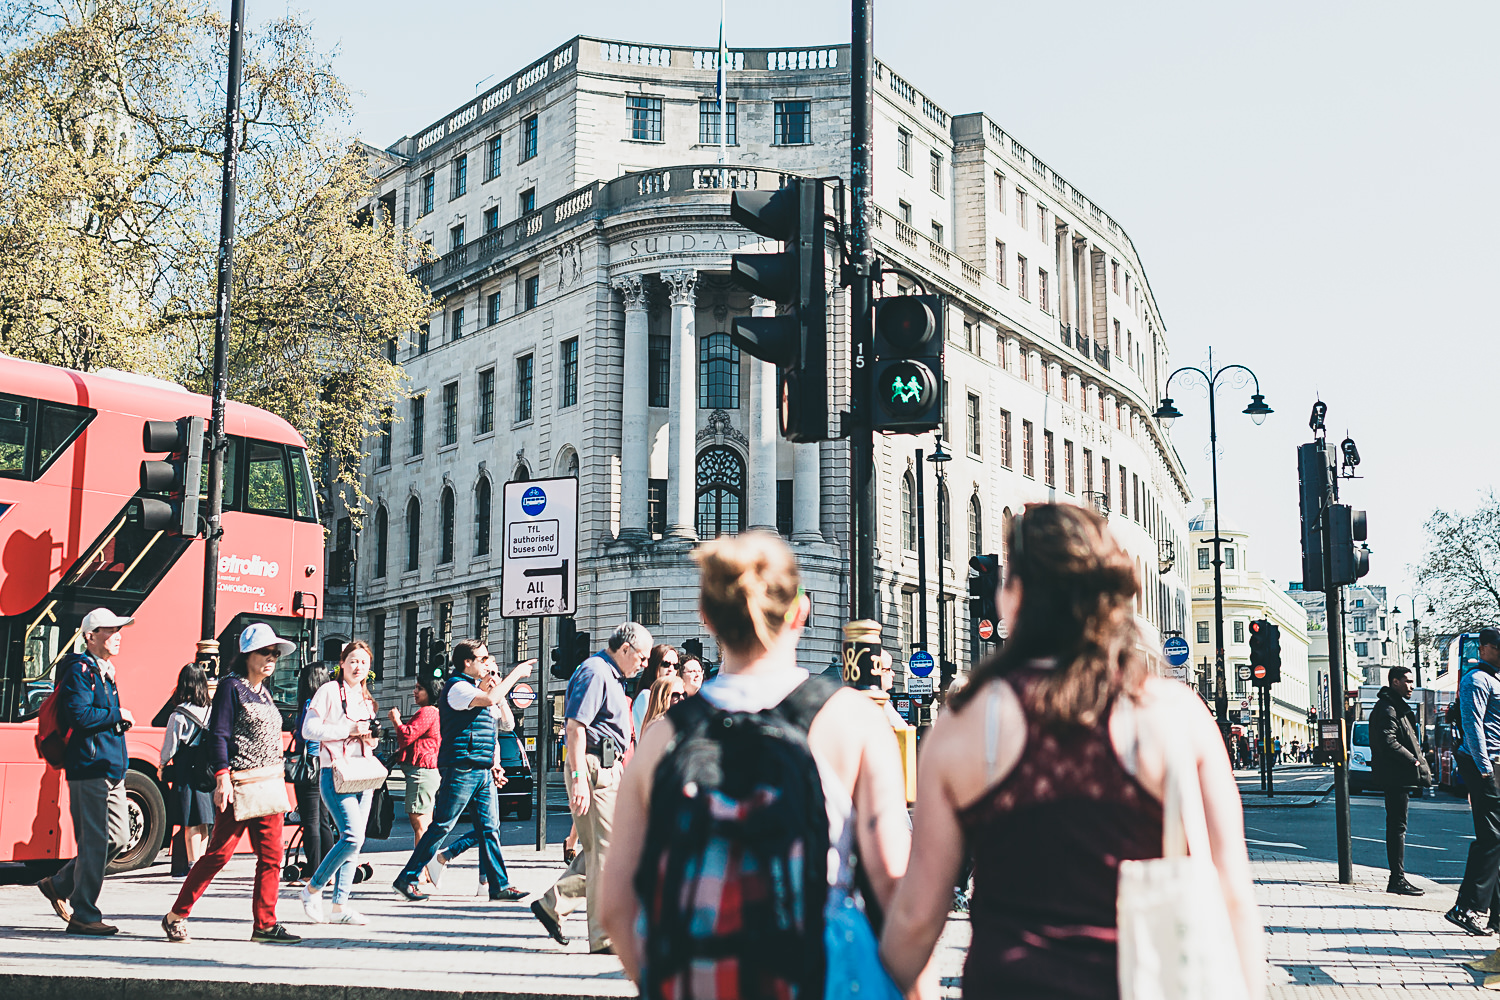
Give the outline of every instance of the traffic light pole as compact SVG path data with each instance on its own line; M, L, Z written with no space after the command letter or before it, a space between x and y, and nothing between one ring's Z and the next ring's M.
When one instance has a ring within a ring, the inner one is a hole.
M1353 883L1350 801L1347 763L1350 734L1347 730L1345 703L1345 669L1343 661L1344 643L1341 587L1333 582L1333 546L1331 517L1333 504L1337 499L1337 468L1329 468L1327 476L1320 521L1326 618L1327 622L1331 709L1338 723L1339 748L1334 757L1334 776L1336 843L1340 884ZM1322 434L1320 430L1318 443L1322 445Z
M850 299L851 371L849 432L851 449L852 515L850 542L853 549L853 570L850 593L851 618L871 620L876 619L876 589L874 576L875 498L873 426L872 355L873 342L872 303L873 257L871 250L873 142L873 0L851 0L851 200L850 251L853 276Z

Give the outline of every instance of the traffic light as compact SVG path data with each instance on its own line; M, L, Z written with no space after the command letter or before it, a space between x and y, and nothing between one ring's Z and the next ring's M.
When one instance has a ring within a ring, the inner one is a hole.
M1367 537L1367 526L1366 513L1342 504L1335 504L1330 507L1331 533L1330 539L1331 555L1332 583L1336 585L1352 584L1369 572L1369 548L1363 545L1356 548L1355 542L1364 542Z
M704 663L704 650L702 640L695 638L690 638L683 643L683 649L687 657L695 658Z
M823 181L792 177L776 192L735 191L731 201L731 218L749 230L782 243L785 249L775 254L734 254L730 276L742 287L790 310L778 316L737 317L732 323L729 337L743 352L777 366L779 423L782 435L793 442L814 442L829 439L828 416L829 392L827 372L825 195Z
M186 537L196 537L199 533L199 510L205 428L205 420L200 417L185 417L175 421L147 420L143 427L143 450L147 453L169 453L167 460L143 460L139 472L141 492L160 496L142 498L142 525L149 531L161 531Z
M940 670L939 691L946 691L956 676L957 670L957 666L953 661L946 659L942 659L939 664Z
M1000 585L1000 560L997 554L985 554L971 557L969 564L973 573L968 580L972 617L991 622L992 626L998 621L996 595ZM992 632L989 642L999 642L997 630Z
M558 621L557 644L551 651L551 673L553 677L565 681L569 679L581 660L573 658L576 651L576 623L574 618L560 618Z
M1327 589L1324 578L1321 517L1329 495L1331 457L1324 442L1302 444L1298 449L1299 488L1303 565L1303 591L1322 591Z
M928 295L903 295L879 299L874 306L873 428L878 431L897 433L917 433L935 429L941 425L942 401L943 306L940 297Z
M1254 684L1266 687L1279 682L1281 660L1279 626L1268 620L1260 619L1249 622L1250 665L1253 673L1256 667L1264 667L1264 676L1254 678Z

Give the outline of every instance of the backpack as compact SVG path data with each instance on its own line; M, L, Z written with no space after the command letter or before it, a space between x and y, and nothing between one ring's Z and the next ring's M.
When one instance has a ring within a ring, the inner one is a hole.
M38 728L35 740L38 755L51 769L64 770L67 746L71 733L71 729L63 726L60 714L59 690L55 687L42 703L37 718Z
M646 931L643 995L651 1000L817 1000L825 990L824 908L828 893L829 825L821 779L807 741L808 726L841 683L826 677L810 677L774 707L758 712L724 712L697 695L678 704L667 713L676 732L655 772L645 844L633 884L643 908Z
M184 785L200 792L212 792L216 786L216 776L209 760L205 742L206 728L188 713L174 710L173 714L181 715L192 725L193 730L188 739L180 743L164 770L163 779L175 785Z

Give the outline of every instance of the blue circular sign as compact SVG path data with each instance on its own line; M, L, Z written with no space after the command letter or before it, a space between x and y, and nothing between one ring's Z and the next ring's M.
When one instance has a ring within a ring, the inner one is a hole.
M919 677L926 677L934 670L935 661L931 654L924 650L916 650L910 657L908 665L912 674Z
M1163 648L1166 659L1172 666L1180 666L1186 663L1190 658L1190 648L1188 643L1182 636L1171 636L1165 642Z
M523 511L530 516L535 516L541 513L546 505L546 493L540 486L533 486L524 491L520 501Z

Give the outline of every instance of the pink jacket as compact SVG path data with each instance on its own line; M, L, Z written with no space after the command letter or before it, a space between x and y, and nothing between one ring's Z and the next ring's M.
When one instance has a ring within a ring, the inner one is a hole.
M400 752L399 763L420 768L435 768L441 741L439 725L439 714L436 707L428 705L419 708L408 723L395 727Z

